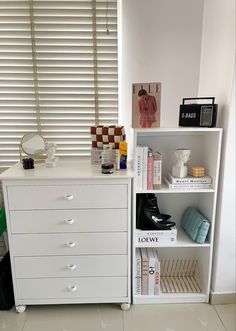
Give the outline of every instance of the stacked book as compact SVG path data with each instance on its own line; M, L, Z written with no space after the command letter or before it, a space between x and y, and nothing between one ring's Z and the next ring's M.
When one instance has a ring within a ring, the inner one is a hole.
M202 177L194 177L190 175L186 177L182 178L171 176L173 175L169 173L165 179L166 184L168 188L173 189L209 189L213 188L212 179L213 178L207 175L206 175Z
M172 229L168 230L142 230L136 229L136 239L135 243L137 247L154 247L159 245L160 244L175 244L177 240L177 229L178 228L174 227Z
M161 188L162 166L162 155L158 152L153 152L151 148L147 146L137 146L136 149L136 178L137 190L148 190L159 189Z
M153 248L136 248L136 276L135 274L136 281L136 295L158 295L160 292L160 260L158 256L158 251Z

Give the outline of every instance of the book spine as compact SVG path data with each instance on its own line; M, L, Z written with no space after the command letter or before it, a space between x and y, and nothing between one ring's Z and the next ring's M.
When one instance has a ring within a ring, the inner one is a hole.
M189 177L180 178L174 177L173 176L169 174L168 177L169 182L172 184L211 184L212 182L212 178L210 177L201 177L203 178L198 177L194 178L194 177L189 178Z
M154 291L154 295L156 295L160 294L160 261L158 255L157 250L154 249L153 252L154 250L155 262L155 282Z
M153 185L154 189L160 189L161 187L162 168L162 162L161 155L159 154L155 154L154 157L154 173L153 177L154 177L153 181Z
M166 181L168 188L170 188L175 189L173 188L189 189L193 188L198 189L196 188L201 189L210 189L214 186L211 184L198 183L184 184L171 184L167 179Z
M141 284L141 294L143 295L147 295L148 293L148 281L149 269L149 265L147 253L147 248L141 248L142 264Z
M151 151L149 151L148 156L147 173L147 189L149 190L153 190L153 180L154 170L153 172L154 166L154 160L153 155Z
M136 274L135 278L136 284L136 295L141 295L141 273L142 269L141 264L141 258L140 249L138 249L140 248L136 249Z
M136 149L136 180L137 190L142 190L142 170L143 164L142 166L143 152L143 148L141 146L137 146Z
M143 190L147 190L147 170L148 154L148 148L149 147L145 146L143 148L143 183L142 188Z
M149 265L149 271L148 288L148 294L150 295L154 295L155 279L155 258L153 253L153 249L151 248L148 249Z

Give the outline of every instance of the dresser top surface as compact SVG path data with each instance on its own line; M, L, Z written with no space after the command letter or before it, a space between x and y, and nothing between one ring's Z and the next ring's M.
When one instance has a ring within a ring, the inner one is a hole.
M91 161L85 161L65 160L59 159L59 160L55 168L49 168L43 163L39 164L35 164L35 168L28 170L24 170L22 164L18 163L13 166L1 174L0 175L0 180L10 180L8 179L17 180L21 180L50 179L70 179L103 178L101 179L110 178L129 178L133 177L133 172L129 164L127 169L114 171L114 173L109 175L101 173L101 165L91 165Z

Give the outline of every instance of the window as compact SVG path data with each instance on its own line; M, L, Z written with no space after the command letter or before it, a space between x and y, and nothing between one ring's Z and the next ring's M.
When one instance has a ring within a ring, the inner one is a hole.
M116 124L118 120L118 81L117 58L117 0L11 0L0 0L0 171L13 164L19 160L18 145L23 135L28 132L39 132L49 141L57 143L57 156L77 156L81 157L90 155L90 126L96 124Z

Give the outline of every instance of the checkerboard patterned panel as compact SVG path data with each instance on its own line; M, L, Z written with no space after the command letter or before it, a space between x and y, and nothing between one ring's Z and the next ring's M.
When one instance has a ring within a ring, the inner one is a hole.
M100 125L96 126L92 126L90 131L91 135L92 145L93 148L102 148L104 144L111 144L113 149L119 149L119 142L121 141L125 141L126 138L124 126L115 126L117 125L105 126Z

